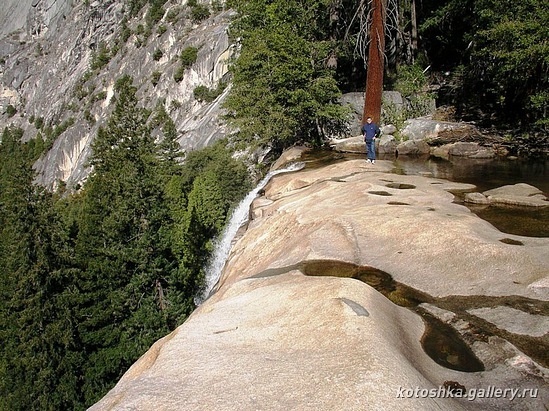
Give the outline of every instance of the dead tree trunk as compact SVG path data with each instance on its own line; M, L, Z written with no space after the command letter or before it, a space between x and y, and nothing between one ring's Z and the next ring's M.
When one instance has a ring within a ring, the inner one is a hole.
M371 117L376 124L380 124L384 69L385 30L385 25L387 0L372 0L372 19L370 27L367 76L366 83L365 100L362 123L366 122L367 117Z
M412 37L411 41L412 53L413 58L412 62L414 61L417 54L418 46L418 36L417 23L416 4L415 0L411 0L411 17Z

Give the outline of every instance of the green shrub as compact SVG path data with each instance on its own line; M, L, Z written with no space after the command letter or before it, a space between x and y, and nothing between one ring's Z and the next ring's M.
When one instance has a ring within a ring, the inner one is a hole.
M35 121L35 128L39 130L43 128L44 124L44 118L42 117L38 117Z
M131 34L131 29L128 27L126 18L124 18L121 23L120 37L123 43L126 43L132 33Z
M107 96L107 92L103 90L95 94L91 97L91 103L103 100L105 100Z
M6 112L9 118L13 117L17 112L16 108L13 105L9 104L6 109Z
M151 80L151 82L155 88L159 81L161 76L161 72L157 71L156 71L152 73Z
M178 100L175 99L171 101L170 106L170 111L173 111L181 108L182 107L182 103Z
M183 79L185 71L185 67L180 65L174 74L174 79L178 84Z
M97 50L92 53L91 63L90 64L90 68L92 71L99 70L108 64L110 60L111 56L110 52L105 43L101 42Z
M157 32L158 36L162 36L167 30L167 27L164 25L159 25L157 28Z
M223 10L223 3L219 0L213 0L212 3L212 8L215 12L219 12Z
M226 83L220 82L218 86L214 89L209 89L208 87L201 85L197 87L193 90L193 95L195 99L199 101L210 102L214 101L223 91L226 87Z
M157 48L153 54L153 59L156 61L160 60L163 56L163 53L161 49Z
M403 65L399 67L395 86L395 90L399 91L408 104L406 114L407 118L411 118L418 117L430 114L431 104L434 98L433 94L428 92L428 79L424 71L418 64L413 65Z
M180 11L179 7L175 7L171 9L170 9L166 17L166 21L172 24L176 23L178 20L179 15Z
M147 14L146 20L149 26L153 26L154 25L160 21L164 15L165 11L161 4L157 1L153 1L151 4L149 11Z
M208 7L204 5L200 4L196 4L198 5L192 7L191 10L191 19L194 23L198 23L206 19L210 16L210 12Z
M194 47L185 47L187 48L183 49L180 55L180 58L183 68L187 68L189 67L196 62L198 53L198 48Z

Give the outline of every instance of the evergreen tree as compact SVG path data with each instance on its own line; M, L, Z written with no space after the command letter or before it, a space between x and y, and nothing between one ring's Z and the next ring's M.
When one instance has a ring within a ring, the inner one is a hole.
M0 242L1 295L0 302L0 335L3 343L0 352L0 409L11 409L49 410L74 408L81 400L78 390L81 374L80 369L82 361L79 342L72 321L72 308L77 294L72 286L75 272L72 266L70 249L67 245L66 232L54 204L53 196L32 184L34 176L31 166L34 155L28 145L20 144L21 130L4 130L0 150L0 215L1 223Z
M106 126L99 131L93 146L94 151L90 163L94 168L85 188L75 252L84 271L79 282L84 297L78 313L79 331L89 356L85 371L84 395L88 403L96 401L153 342L170 331L170 325L178 323L177 319L170 318L166 309L170 298L170 276L177 266L167 238L171 218L164 200L164 180L168 169L174 169L173 158L162 156L161 150L154 140L148 121L149 113L138 105L131 77L125 76L116 82L116 106Z
M338 102L340 92L334 78L334 74L326 63L332 51L331 45L325 38L327 31L326 16L320 12L320 23L316 22L318 10L322 10L322 2L279 1L267 2L259 0L250 2L236 0L231 3L241 14L232 26L235 35L241 38L242 50L233 67L233 87L225 105L230 111L229 119L239 131L239 138L247 144L272 146L277 152L298 142L308 142L321 146L324 136L343 131L348 112Z

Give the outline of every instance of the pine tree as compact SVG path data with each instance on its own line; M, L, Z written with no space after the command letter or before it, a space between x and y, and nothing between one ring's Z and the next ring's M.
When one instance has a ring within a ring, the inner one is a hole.
M175 166L175 158L181 154L167 155L152 136L148 111L139 107L131 77L125 76L117 81L115 89L116 106L106 126L99 131L93 146L94 152L90 162L94 169L85 187L82 216L79 226L76 252L84 271L80 284L84 297L79 313L80 333L86 349L90 354L85 373L84 393L88 402L96 401L155 340L168 333L177 320L171 317L168 307L172 304L171 277L176 270L177 263L167 238L172 221L164 196L166 180Z
M0 350L0 409L29 409L34 410L77 409L80 402L78 391L81 361L80 347L74 331L71 310L73 306L75 293L72 287L74 275L69 247L67 247L66 232L54 204L53 196L32 184L34 176L31 166L34 157L33 148L20 142L21 130L4 130L0 150L0 202L1 206L0 259L1 276L0 323L2 346Z

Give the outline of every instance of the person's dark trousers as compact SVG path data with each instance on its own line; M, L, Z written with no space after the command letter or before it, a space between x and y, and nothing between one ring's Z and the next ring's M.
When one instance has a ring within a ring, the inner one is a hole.
M367 159L371 160L375 160L375 141L373 140L371 141L366 141L366 147L367 155Z

